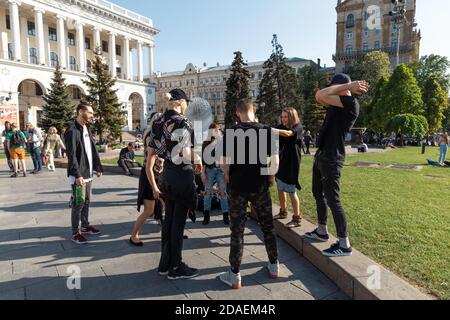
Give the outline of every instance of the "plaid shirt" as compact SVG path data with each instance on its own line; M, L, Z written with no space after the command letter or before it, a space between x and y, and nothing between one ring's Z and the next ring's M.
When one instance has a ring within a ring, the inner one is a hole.
M171 158L172 151L175 146L180 145L180 151L179 156L182 157L182 148L192 148L194 140L194 131L190 120L173 110L168 110L159 118L153 123L148 146L154 149L159 157L167 161L172 161L172 156Z

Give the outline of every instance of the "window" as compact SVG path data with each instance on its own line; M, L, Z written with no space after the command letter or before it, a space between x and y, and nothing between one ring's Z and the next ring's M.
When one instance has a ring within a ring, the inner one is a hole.
M116 45L116 49L114 50L116 50L116 54L117 56L121 56L121 46L120 45Z
M30 48L29 51L30 59L30 63L33 64L38 64L37 57L37 52L36 48Z
M86 60L86 71L89 73L93 72L92 71L92 65L90 60Z
M377 37L378 36L380 35L380 29L376 28L378 29L375 29L375 33Z
M68 33L68 44L72 46L75 46L75 35L72 33Z
M11 29L10 16L8 15L6 15L6 27L9 31Z
M106 41L102 41L102 50L103 52L107 52L109 51L108 48L109 50L108 46L108 42Z
M375 41L374 48L375 50L379 50L380 48L380 41Z
M75 71L76 71L76 61L75 57L71 56L69 58L69 66L70 70Z
M369 36L369 30L366 26L366 28L364 28L364 36L367 37Z
M121 78L122 74L121 68L119 67L116 68L116 73L118 78Z
M58 63L58 56L56 52L51 52L50 55L50 63L52 67L56 67Z
M369 48L368 43L364 43L363 46L363 51L365 52L369 51Z
M193 79L191 79L191 85L194 86L195 84L195 80Z
M349 40L353 39L353 32L347 32L347 39Z
M12 43L8 43L8 54L9 60L13 60L13 45Z
M49 40L52 41L57 41L57 30L54 28L50 28L49 26Z
M368 10L364 11L364 21L367 21L368 20L370 15L369 14L367 11Z
M72 99L76 100L80 100L81 98L81 91L78 87L74 86L70 86L69 89L69 93Z
M85 37L85 49L90 50L91 48L91 41L89 37Z
M397 50L397 48L398 44L397 39L393 39L391 42L391 46L392 50Z
M258 79L262 79L263 77L263 76L262 72L259 72L258 75Z
M350 45L349 44L346 48L346 54L348 55L352 55L353 53L353 47Z
M34 22L28 21L27 22L28 35L33 36L35 36L36 35L35 24Z
M353 14L349 14L347 17L346 23L346 27L349 28L355 27L354 26L354 16Z

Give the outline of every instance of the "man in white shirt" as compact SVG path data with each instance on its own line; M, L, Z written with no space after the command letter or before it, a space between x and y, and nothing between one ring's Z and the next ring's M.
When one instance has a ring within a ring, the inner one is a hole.
M65 140L68 162L68 174L69 182L72 186L72 241L78 244L84 244L88 241L82 234L99 235L100 231L89 224L89 207L92 181L95 172L97 177L101 177L103 170L98 153L95 147L95 143L89 128L89 123L94 119L93 108L86 102L82 101L77 107L77 119L66 133ZM79 226L81 218L81 230Z

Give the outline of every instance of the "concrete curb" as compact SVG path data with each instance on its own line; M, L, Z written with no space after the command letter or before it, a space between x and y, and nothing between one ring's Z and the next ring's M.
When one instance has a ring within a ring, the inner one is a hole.
M301 227L292 229L288 229L283 225L290 221L288 219L274 221L277 235L302 255L329 278L346 294L351 298L355 300L433 300L432 297L420 291L399 277L361 253L354 249L351 257L342 257L330 258L323 255L322 250L327 249L331 243L334 243L337 239L330 235L330 242L326 243L312 242L303 238L304 233L314 230L317 226L303 219ZM279 213L279 206L273 205L273 209L274 215ZM257 220L255 213L252 211L251 215L253 219Z

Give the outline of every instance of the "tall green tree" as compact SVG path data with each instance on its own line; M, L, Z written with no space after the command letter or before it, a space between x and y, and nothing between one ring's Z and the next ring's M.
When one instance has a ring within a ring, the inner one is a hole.
M264 70L264 75L259 87L259 92L257 100L258 106L258 117L260 121L275 126L278 122L279 116L283 108L288 107L293 107L301 114L302 99L299 88L299 78L295 70L287 64L287 59L284 55L283 49L278 40L277 35L273 35L272 43L273 51L269 59L263 65Z
M48 129L53 126L60 132L62 128L66 128L74 119L75 115L75 108L72 104L71 98L68 92L66 83L61 71L59 63L54 71L54 75L48 93L43 96L45 104L43 106L43 114L39 126L48 132Z
M413 71L418 82L422 89L425 87L426 82L430 79L436 79L446 94L448 94L450 87L450 75L448 71L450 67L450 62L447 57L433 54L421 57L419 61L410 65L410 67Z
M125 124L125 118L124 113L121 109L122 104L118 101L117 92L118 90L113 89L116 83L108 71L106 63L104 62L100 51L96 50L94 58L92 62L92 71L93 75L87 75L88 80L83 80L83 82L88 88L88 95L82 97L93 106L96 121L93 125L94 132L99 136L101 143L112 143L121 137L121 131Z
M239 100L250 97L250 93L249 84L250 75L249 71L245 68L247 65L243 59L242 53L239 51L234 52L235 57L233 62L231 66L231 74L226 83L226 95L225 100L226 104L225 125L227 129L233 126L236 120L235 111L236 113L236 105Z
M417 138L418 139L422 139L428 131L429 129L427 121L425 117L420 115L408 114L401 114L393 117L387 122L386 126L386 130L392 132L396 132L399 137L400 135L400 145L404 146L403 145L403 139L405 135Z
M384 113L384 104L383 106L384 91L389 81L389 79L383 76L378 82L373 91L373 97L367 111L367 116L366 120L369 128L373 130L378 132L383 131L386 123L386 117Z
M388 82L384 87L381 93L381 96L376 104L377 119L380 125L386 125L386 123L396 115L410 113L408 114L420 115L424 115L424 110L421 90L410 68L403 64L400 64L394 71Z
M316 64L312 64L304 67L299 71L300 88L300 92L304 101L302 111L302 122L305 129L311 131L312 134L317 134L322 126L326 112L325 108L316 102L315 97L315 93L326 85L327 81L326 74L320 70L320 66Z
M446 93L441 87L439 83L436 79L431 78L426 81L424 85L423 94L423 99L425 111L425 116L428 122L430 131L435 132L442 128L443 121L444 117L444 113L448 108L448 98Z
M366 80L372 89L368 93L363 95L358 99L361 107L359 116L356 125L359 126L363 125L369 127L370 125L370 118L373 116L369 114L371 110L372 103L375 93L374 89L382 78L389 78L391 73L389 56L387 53L379 51L374 51L366 54L353 65L349 72L349 74L353 80Z

